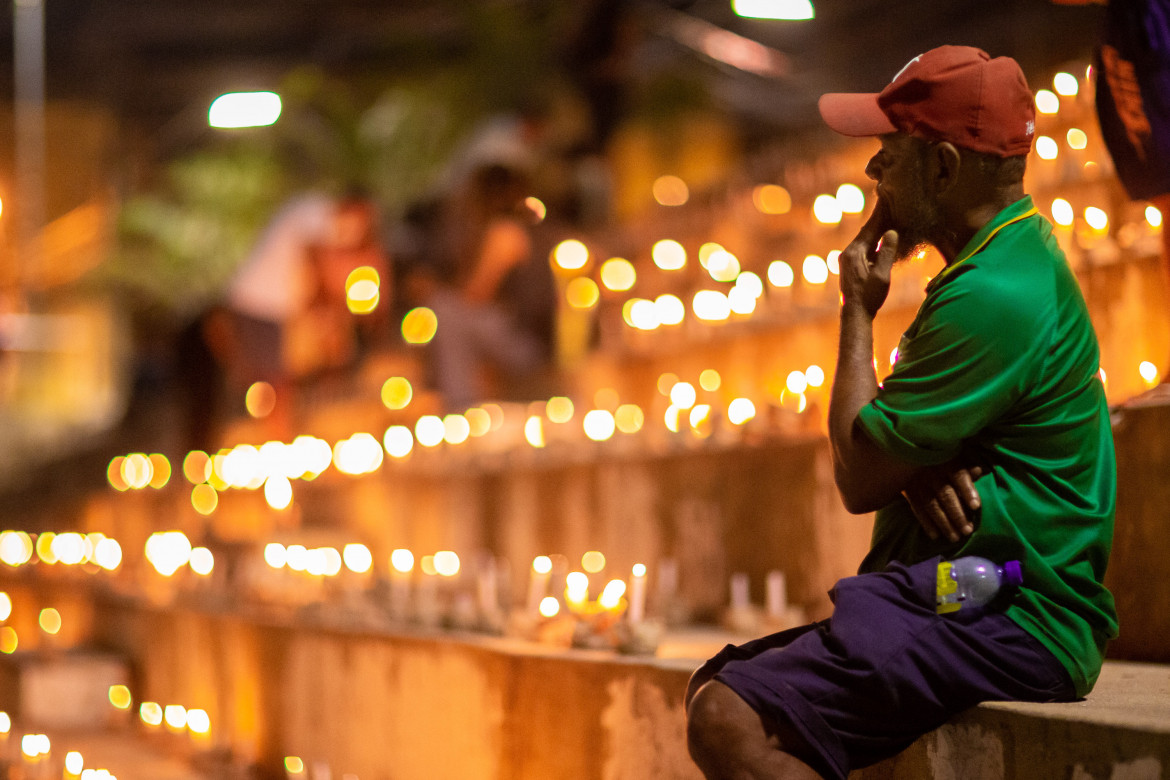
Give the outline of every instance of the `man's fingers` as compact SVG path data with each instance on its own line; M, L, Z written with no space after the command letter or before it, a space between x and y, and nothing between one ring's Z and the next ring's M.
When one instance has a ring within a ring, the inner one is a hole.
M957 541L969 525L965 510L955 489L950 484L944 484L936 492L938 512L936 519L937 524L944 535L952 541Z
M873 271L877 277L884 281L889 280L891 268L897 256L899 237L895 230L886 230L882 235Z
M883 233L884 227L887 221L887 216L883 201L879 199L870 215L859 231L851 244L859 244L863 246L867 257L872 253Z
M977 468L969 470L961 469L952 476L952 486L967 508L971 510L978 510L981 505L981 500L978 492L974 485L974 481L982 472Z

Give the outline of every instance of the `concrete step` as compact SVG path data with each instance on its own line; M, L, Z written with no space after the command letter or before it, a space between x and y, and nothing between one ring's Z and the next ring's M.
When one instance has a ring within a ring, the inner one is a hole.
M984 703L917 741L899 756L850 775L851 780L1042 780L1157 780L1170 776L1170 666L1107 661L1095 690L1085 700L1066 704Z

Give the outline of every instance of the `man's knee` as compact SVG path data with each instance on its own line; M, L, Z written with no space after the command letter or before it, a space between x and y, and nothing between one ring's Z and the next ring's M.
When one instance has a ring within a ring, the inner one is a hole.
M696 690L689 700L687 708L687 736L688 748L695 761L702 767L718 755L740 743L744 734L752 731L751 722L758 718L753 710L729 687L719 681L709 681Z
M708 682L713 679L718 670L711 668L711 663L700 667L693 672L688 682L684 699L684 710L689 710L691 702L699 690Z

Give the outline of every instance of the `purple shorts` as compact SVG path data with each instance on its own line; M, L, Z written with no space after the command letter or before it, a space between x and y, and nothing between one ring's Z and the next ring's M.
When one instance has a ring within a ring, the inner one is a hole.
M935 613L936 558L911 566L891 565L886 571L841 579L831 593L835 608L831 619L758 639L739 646L728 645L699 670L734 689L779 735L788 750L828 778L845 778L849 772L894 755L959 712L988 700L1069 701L1077 699L1072 683L1062 664L1039 642L998 610L970 608L943 617Z

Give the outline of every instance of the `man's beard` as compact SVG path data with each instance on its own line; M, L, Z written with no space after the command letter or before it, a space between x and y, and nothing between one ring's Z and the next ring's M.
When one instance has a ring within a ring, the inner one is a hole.
M901 220L903 224L895 226L898 236L898 250L895 261L900 262L915 256L927 246L936 246L936 242L944 229L941 211L936 203L928 199L924 193L920 193L911 200L913 210Z

